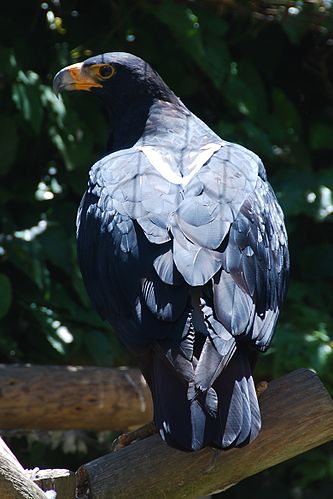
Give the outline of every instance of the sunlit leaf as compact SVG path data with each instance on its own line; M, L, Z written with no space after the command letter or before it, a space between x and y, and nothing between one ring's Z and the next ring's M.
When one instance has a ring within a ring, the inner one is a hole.
M41 103L40 89L39 78L37 74L31 71L25 73L19 70L17 79L12 88L12 98L25 120L27 120L31 125L35 133L39 133L43 115L43 109Z

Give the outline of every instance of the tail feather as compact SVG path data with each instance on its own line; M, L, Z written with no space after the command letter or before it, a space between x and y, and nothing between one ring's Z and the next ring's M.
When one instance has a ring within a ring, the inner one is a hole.
M203 390L197 387L194 383L182 378L171 363L159 353L154 352L151 373L151 386L154 400L155 418L156 425L162 437L169 445L182 450L198 450L206 446L222 448L240 447L252 441L258 434L261 424L260 413L250 366L248 349L238 345L234 354L228 364L217 377L211 387Z
M254 439L260 430L261 424L261 420L259 407L250 365L248 348L238 346L237 350L226 368L215 382L213 387L218 394L219 402L219 421L215 420L212 425L212 432L210 432L211 442L210 444L219 448L239 447L245 445Z
M198 400L194 400L190 403L191 421L191 446L190 450L199 450L205 446L205 440L204 438L205 434L205 430L207 419L206 413L204 409Z
M247 441L249 436L251 432L251 405L249 402L249 396L248 383L246 379L247 378L243 378L240 383L241 392L242 400L242 407L243 411L242 415L241 430L234 445L241 445L245 441Z
M154 420L157 428L162 438L171 446L183 450L192 450L192 427L190 406L187 399L187 382L181 379L177 372L172 368L171 364L167 362L158 354L153 354L150 386L152 393L154 404Z

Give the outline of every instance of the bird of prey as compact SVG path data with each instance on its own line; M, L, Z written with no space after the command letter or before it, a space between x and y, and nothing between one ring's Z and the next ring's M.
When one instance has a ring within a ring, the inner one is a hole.
M55 91L69 90L87 91L100 97L110 116L110 132L106 154L91 167L88 186L78 210L77 229L78 258L84 282L93 305L102 318L110 322L120 339L137 357L154 400L154 420L161 437L170 445L186 452L210 446L223 449L242 446L255 439L262 425L252 373L258 351L265 351L269 347L286 290L289 262L286 233L282 211L267 179L264 167L257 155L241 146L223 140L188 109L150 66L139 57L124 52L114 52L96 56L58 71L54 81Z

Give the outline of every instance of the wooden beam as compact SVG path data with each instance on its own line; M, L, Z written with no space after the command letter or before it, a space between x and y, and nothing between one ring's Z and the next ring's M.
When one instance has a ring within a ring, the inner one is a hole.
M39 429L50 430L81 429L101 431L106 430L116 430L125 431L143 425L152 419L152 404L149 390L139 370L128 368L110 368L66 366L8 365L0 364L0 398L1 402L0 421L0 428L7 429Z
M207 495L226 489L248 477L333 439L333 401L317 376L309 370L301 369L270 383L259 399L263 420L263 428L256 440L245 448L219 452L208 448L196 453L186 453L172 449L162 442L158 435L134 443L123 449L95 460L81 467L77 472L78 498L83 499L89 490L89 499L134 498L142 498L159 497L177 499L193 498Z

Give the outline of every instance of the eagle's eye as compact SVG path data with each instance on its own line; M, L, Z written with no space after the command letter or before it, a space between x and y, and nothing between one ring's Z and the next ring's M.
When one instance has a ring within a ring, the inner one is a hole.
M111 65L109 64L105 64L107 65L101 65L98 70L98 76L103 79L108 79L112 77L115 73L116 72L115 68Z

